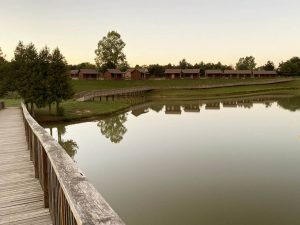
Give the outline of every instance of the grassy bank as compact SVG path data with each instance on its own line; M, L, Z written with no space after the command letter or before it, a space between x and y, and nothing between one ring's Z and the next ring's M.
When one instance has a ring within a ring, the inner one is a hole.
M136 87L149 86L158 88L179 87L184 87L201 86L219 84L237 83L246 82L269 81L279 79L277 78L273 79L210 79L190 80L186 79L182 80L127 80L115 81L103 80L95 81L89 80L91 81L85 80L72 80L72 84L76 93L84 91L89 91L103 89L125 88Z
M107 115L111 113L120 111L124 110L129 107L131 103L126 101L106 102L79 102L71 100L62 103L61 105L64 109L64 115L57 115L54 107L52 111L53 112L49 112L48 108L36 109L35 112L35 118L40 122L44 122L67 121L79 120L93 117Z
M175 99L198 98L216 98L224 96L228 96L245 95L258 93L261 94L283 94L300 95L300 80L296 80L290 82L275 84L260 85L244 86L228 87L222 88L218 88L199 90L177 90L173 89L169 90L158 90L152 91L149 95L150 98L157 99L166 98L171 99Z

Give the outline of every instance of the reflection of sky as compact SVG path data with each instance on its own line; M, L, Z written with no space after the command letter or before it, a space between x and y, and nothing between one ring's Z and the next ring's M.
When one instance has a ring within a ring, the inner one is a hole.
M261 104L255 104L251 109L239 108L221 108L221 110L206 110L203 105L198 113L187 113L182 110L182 115L165 115L165 109L158 113L151 111L138 117L127 112L127 121L124 125L128 130L120 144L113 144L101 134L96 122L89 122L67 126L64 138L75 140L79 147L75 160L112 206L128 224L163 224L182 224L187 220L189 225L197 224L228 224L245 225L252 224L277 225L295 224L299 222L298 213L300 209L299 201L300 191L299 171L300 167L300 157L298 136L300 129L299 112L292 112L280 108L275 104L268 108Z
M299 11L300 5L299 0L250 0L175 0L116 0L112 1L96 0L53 0L49 1L31 0L1 0L0 15L0 26L3 31L0 36L0 45L9 58L13 56L13 51L18 41L33 42L39 47L47 44L52 48L59 46L70 63L78 63L87 61L94 62L94 51L98 41L110 30L118 30L127 44L125 49L129 62L132 66L137 65L160 63L160 64L177 63L185 56L189 62L195 63L202 60L212 62L221 61L228 64L235 64L239 58L248 55L255 55L260 65L271 59L277 63L299 54L300 48L298 42L300 35L299 25L300 21Z

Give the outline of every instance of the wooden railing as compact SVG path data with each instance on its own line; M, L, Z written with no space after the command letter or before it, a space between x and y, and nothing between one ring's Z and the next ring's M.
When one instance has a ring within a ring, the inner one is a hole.
M0 110L4 109L5 107L5 103L4 102L0 102Z
M123 225L125 224L87 179L78 167L54 138L53 138L31 117L24 104L22 104L23 116L25 125L26 135L30 157L34 165L35 175L39 180L44 193L44 204L46 208L49 208L52 219L53 225L92 225L96 224L107 225Z

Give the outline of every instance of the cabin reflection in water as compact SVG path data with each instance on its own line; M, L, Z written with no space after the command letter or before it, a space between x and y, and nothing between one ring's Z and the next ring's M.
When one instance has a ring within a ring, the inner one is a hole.
M145 106L143 106L143 107L135 109L132 109L131 113L135 116L137 117L141 115L149 112L149 107Z
M206 103L205 109L210 110L220 110L220 102L209 102L211 103Z
M181 106L179 105L166 105L165 110L165 114L181 114Z
M250 99L240 99L237 101L237 105L240 107L248 108L252 108L253 106L253 101Z
M222 104L224 108L236 108L237 106L237 101L235 100L230 100L226 101L223 101Z
M199 104L191 104L189 105L184 105L184 111L187 112L200 112L200 108Z

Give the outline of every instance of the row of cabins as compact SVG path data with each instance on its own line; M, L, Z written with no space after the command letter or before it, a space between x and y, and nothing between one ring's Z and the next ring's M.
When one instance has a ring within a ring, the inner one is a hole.
M118 69L108 69L105 73L101 74L96 71L98 70L93 69L89 69L71 70L70 75L72 79L87 80L103 79L108 80L124 80L122 79L131 80L140 80L149 79L150 75L148 69L142 68L129 68L126 72L122 72ZM240 70L205 70L205 78L249 78L253 77L258 78L263 77L265 78L270 77L274 77L277 75L276 71L262 71ZM163 76L167 79L200 79L200 69L166 69Z
M276 71L260 71L242 70L206 70L205 73L205 77L210 78L248 78L255 77L253 78L268 77L274 77L278 74L277 73Z

